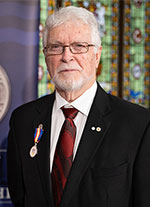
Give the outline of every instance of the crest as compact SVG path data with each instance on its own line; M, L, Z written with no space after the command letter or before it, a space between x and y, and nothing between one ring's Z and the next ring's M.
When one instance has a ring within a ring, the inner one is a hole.
M7 75L5 71L1 65L0 66L0 122L3 119L7 112L9 107L10 101L10 83Z

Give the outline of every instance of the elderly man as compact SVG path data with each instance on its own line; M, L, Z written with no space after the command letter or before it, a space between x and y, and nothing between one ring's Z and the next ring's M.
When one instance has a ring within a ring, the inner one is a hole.
M96 69L99 63L102 49L96 21L92 13L82 8L70 7L61 9L47 18L43 39L44 51L47 67L56 89L53 94L41 98L20 107L13 112L10 122L10 129L8 145L8 182L10 194L14 207L107 207L150 207L150 112L142 107L126 102L106 93L99 85L96 81Z

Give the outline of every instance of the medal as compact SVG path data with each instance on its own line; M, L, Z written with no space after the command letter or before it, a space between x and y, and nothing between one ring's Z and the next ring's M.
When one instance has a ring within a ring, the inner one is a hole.
M35 145L31 147L30 152L30 156L33 158L37 153L37 143L35 143Z
M38 127L38 128L35 129L34 138L34 146L31 147L30 151L29 155L30 153L30 157L32 157L32 158L36 156L37 152L38 152L37 145L39 142L44 131L43 129L43 125L41 123Z

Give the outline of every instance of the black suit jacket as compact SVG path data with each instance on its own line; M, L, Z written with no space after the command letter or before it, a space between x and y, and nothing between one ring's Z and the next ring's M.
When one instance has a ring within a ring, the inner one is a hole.
M150 112L142 107L126 102L104 92L102 88L98 86L97 92L90 111L82 136L72 168L64 190L60 206L64 207L150 207ZM37 100L24 105L13 112L10 124L10 129L8 147L8 183L11 197L15 207L52 207L53 205L50 170L50 136L51 116L55 93L41 98ZM29 152L34 143L33 139L35 129L39 124L43 124L44 132L38 146L38 154L33 158L30 157ZM96 130L98 126L102 130ZM91 129L95 126L95 130Z

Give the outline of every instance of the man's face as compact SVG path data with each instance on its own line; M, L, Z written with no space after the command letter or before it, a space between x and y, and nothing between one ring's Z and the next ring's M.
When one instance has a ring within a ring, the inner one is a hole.
M73 54L67 46L63 53L58 55L46 55L46 63L51 77L55 85L58 90L67 91L80 90L84 91L88 89L94 82L96 78L96 69L99 63L101 52L101 47L97 50L96 54L94 51L95 47L89 47L89 52L82 54ZM66 23L59 26L55 27L49 31L48 39L47 41L47 45L52 44L56 44L69 45L75 42L86 42L91 45L91 31L88 25L84 24L80 22L80 24L72 23Z

